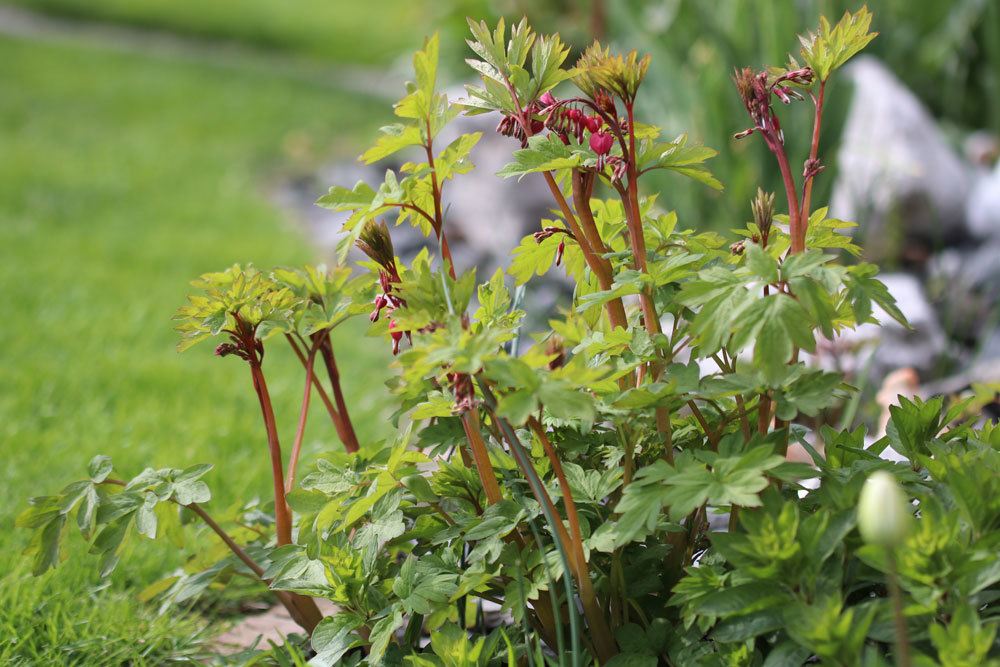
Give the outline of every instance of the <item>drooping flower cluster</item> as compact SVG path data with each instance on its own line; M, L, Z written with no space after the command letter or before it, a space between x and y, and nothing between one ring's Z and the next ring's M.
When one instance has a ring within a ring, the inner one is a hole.
M521 147L526 147L528 137L518 119L510 115L504 115L496 128L496 132L504 136L512 137L518 139L521 143ZM544 127L543 121L532 118L535 113L538 113L538 106L534 104L525 111L530 119L532 135L541 131Z
M550 92L546 92L539 100L541 108L541 113L545 115L544 126L562 139L564 143L568 143L570 135L574 137L578 143L583 143L585 133L600 134L603 122L597 114L588 115L579 108L570 105L570 103L557 100Z
M582 100L559 100L548 91L527 106L525 110L525 121L529 126L532 136L546 129L557 136L566 144L570 144L570 136L578 143L583 144L585 139L598 158L597 169L602 170L609 159L614 143L614 137L600 113L587 113L580 107L586 104L593 104L605 114L615 119L617 113L613 99L605 90L599 90L597 97L593 103ZM518 139L523 147L527 146L528 135L523 124L514 116L506 115L501 120L496 129L498 133Z
M573 136L581 145L589 134L588 144L597 156L597 170L602 171L614 145L614 137L600 113L587 114L580 108L573 106L578 101L559 101L550 92L546 92L539 100L542 112L545 116L543 123L544 127L558 136L565 143L569 144L569 137ZM602 90L603 112L614 118L616 113L613 100Z
M766 71L754 72L750 67L735 71L733 78L745 106L755 126L734 135L738 139L743 138L759 131L772 150L785 142L779 120L772 106L772 94L787 105L794 99L803 100L802 96L792 85L808 85L812 83L813 73L810 68L804 67L791 70L787 70L776 76L772 76Z
M384 308L390 314L406 302L395 293L394 286L401 282L395 260L394 251L386 222L370 220L364 225L356 245L370 258L379 265L379 284L382 291L374 300L374 309L368 318L374 323L379 320ZM402 331L397 327L395 319L389 322L389 331L393 342L392 347L393 355L398 354L403 335L409 336L409 332Z

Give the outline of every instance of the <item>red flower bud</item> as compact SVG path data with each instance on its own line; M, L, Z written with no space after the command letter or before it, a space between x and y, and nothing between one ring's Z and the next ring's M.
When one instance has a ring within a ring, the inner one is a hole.
M397 329L397 324L395 320L391 320L389 326L389 331L393 342L392 345L392 351L393 355L397 355L399 352L400 344L403 337L403 332Z
M817 159L810 158L812 159L807 159L804 165L803 177L806 179L811 179L824 170L824 165Z
M591 116L587 116L584 118L584 122L588 130L593 133L599 131L602 123L601 118L595 115Z
M594 96L594 101L599 108L607 114L613 117L617 116L617 112L613 98L603 89L598 89Z
M546 91L538 100L540 104L543 109L557 104L557 101L550 91Z
M565 249L565 242L560 240L555 257L555 265L560 267Z
M591 134L589 144L592 150L600 156L607 155L610 151L613 145L614 140L611 134L599 131Z
M370 321L374 323L379 319L382 309L386 307L389 302L387 297L384 293L375 298L374 303L375 308L370 315Z
M227 342L218 345L215 349L215 355L217 356L224 357L237 352L238 348L235 344Z

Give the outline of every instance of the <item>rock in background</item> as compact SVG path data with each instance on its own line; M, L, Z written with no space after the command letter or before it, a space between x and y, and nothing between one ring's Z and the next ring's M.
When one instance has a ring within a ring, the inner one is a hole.
M882 329L866 325L825 345L828 352L848 373L866 373L867 383L877 385L895 369L913 368L922 380L923 393L955 393L975 383L1000 383L1000 164L995 164L1000 151L998 139L984 132L972 132L965 141L964 156L949 141L919 100L877 59L866 57L857 59L848 69L854 90L837 155L837 174L831 201L831 216L858 222L860 240L870 261L906 268L909 272L881 276L914 328L910 332L881 315Z
M860 222L866 254L876 261L896 258L919 264L934 249L960 242L967 237L966 204L971 184L970 169L943 137L934 120L916 97L879 61L869 56L856 60L848 69L854 92L837 155L837 176L831 199L831 216Z

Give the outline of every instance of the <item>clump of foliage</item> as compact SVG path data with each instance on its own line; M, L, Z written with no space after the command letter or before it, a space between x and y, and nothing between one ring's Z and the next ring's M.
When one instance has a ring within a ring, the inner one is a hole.
M483 78L460 103L437 90L438 40L432 37L414 57L415 80L395 108L400 123L386 127L362 160L371 163L405 149L420 155L378 184L333 188L318 203L349 214L341 256L356 244L368 257L358 278L346 267L264 271L236 266L195 282L200 291L178 314L183 349L210 337L225 336L215 354L245 361L261 408L274 483L273 500L217 522L207 512L206 466L143 472L129 481L113 478L109 459L94 459L87 479L33 501L19 523L34 529L35 571L41 573L60 562L62 537L72 519L110 572L128 535L183 537L183 523L198 517L219 536L221 554L197 554L190 570L146 592L168 605L191 599L212 584L240 574L264 582L310 635L311 664L485 665L490 664L736 665L867 664L997 665L996 600L1000 591L1000 429L962 420L968 404L901 400L883 438L867 443L865 429L838 431L825 423L852 387L799 358L823 337L872 320L873 304L904 321L871 264L839 264L837 252L858 250L839 230L848 225L811 206L812 181L822 172L819 143L826 82L874 37L865 9L801 38L800 61L761 71L737 69L734 78L752 124L738 136L760 135L782 172L786 213L775 214L775 195L760 191L735 244L714 233L682 232L659 196L641 194L639 179L653 170L672 171L702 187L722 188L705 164L716 152L661 133L634 116L649 60L634 52L618 56L595 42L571 69L560 37L536 35L524 21L511 27L471 22L472 66ZM556 206L553 215L514 249L507 277L500 271L482 283L450 253L442 191L472 168L468 157L481 135L464 134L442 149L434 144L442 128L460 112L501 114L497 131L514 139L512 160L501 176L545 179ZM396 353L394 437L359 447L340 386L330 331L350 316L364 313ZM285 464L264 373L265 351L285 338L305 370L302 407L289 459ZM575 282L572 309L556 314L529 346L522 331L521 286L559 266ZM299 453L312 393L318 394L344 447L298 478ZM773 102L813 100L813 141L797 178ZM438 258L424 250L408 265L393 252L389 215L437 238ZM498 604L505 622L491 632L483 619L483 603ZM813 466L788 461L789 443L811 452ZM889 445L909 461L895 464L878 456ZM314 599L331 600L338 611L324 619ZM560 86L579 91L561 99L553 92Z

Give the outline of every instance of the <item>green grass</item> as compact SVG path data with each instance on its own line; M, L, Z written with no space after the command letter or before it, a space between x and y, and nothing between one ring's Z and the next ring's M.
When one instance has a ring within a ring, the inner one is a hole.
M425 34L454 24L464 33L464 15L482 15L483 0L378 0L374 2L356 2L352 0L295 0L291 3L271 0L108 0L2 0L9 3L66 16L116 22L143 28L163 29L196 37L237 41L311 57L329 59L342 63L385 64L415 48Z
M134 599L137 590L182 562L168 545L144 543L133 549L105 591L93 592L95 563L74 546L70 560L56 573L32 580L19 554L26 536L11 526L26 497L51 492L84 475L87 461L96 453L112 454L123 476L138 473L144 466L216 464L207 480L215 495L209 511L251 496L268 497L269 483L260 418L246 368L235 359L215 359L210 344L177 355L170 317L182 302L191 278L237 261L266 266L315 260L305 242L266 198L268 183L335 152L353 152L359 147L338 137L361 137L388 114L380 105L281 78L69 47L0 39L0 246L3 250L0 343L0 482L5 501L0 511L0 565L8 573L0 582L0 664L160 664L170 655L189 655L201 620L180 614L156 618ZM379 391L387 354L378 340L362 339L356 327L340 335L338 349L361 440L374 437L380 424ZM265 362L285 438L289 441L301 390L301 375L290 355L279 349ZM306 436L310 454L339 447L331 428L317 417Z

